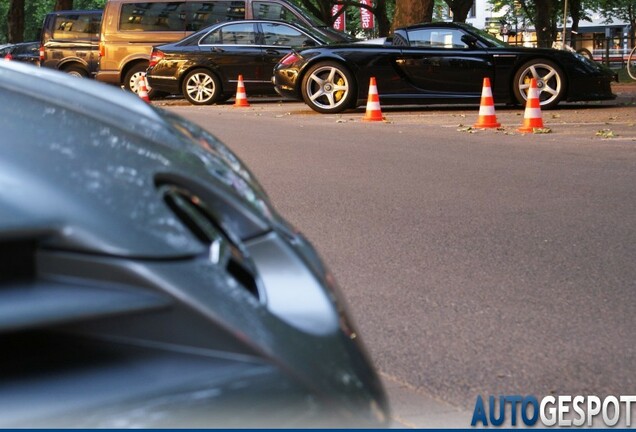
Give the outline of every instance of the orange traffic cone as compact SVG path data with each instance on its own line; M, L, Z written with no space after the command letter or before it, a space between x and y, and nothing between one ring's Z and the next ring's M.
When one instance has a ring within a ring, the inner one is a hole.
M138 91L137 93L139 97L143 100L148 103L150 103L150 99L149 97L148 90L146 82L145 74L141 74L137 82L138 87Z
M236 94L234 107L248 107L250 106L247 100L246 95L243 79L242 75L238 75L238 79L237 91Z
M535 131L533 130L539 127L539 129L544 127L541 114L539 92L535 78L532 78L530 84L527 96L527 101L524 116L524 124L517 130L520 132L526 133Z
M377 88L376 81L375 77L371 77L370 80L368 98L365 115L362 120L365 121L383 121L384 119L382 115L379 100L379 96Z
M502 126L497 120L495 113L494 102L489 78L485 77L483 80L483 86L482 90L478 121L474 124L473 128L496 128Z

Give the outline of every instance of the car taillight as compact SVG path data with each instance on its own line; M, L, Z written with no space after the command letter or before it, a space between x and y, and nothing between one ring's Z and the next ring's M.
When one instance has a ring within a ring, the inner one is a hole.
M9 53L7 53L4 58L4 59L8 61L11 60L12 60L12 55Z
M105 55L105 47L104 43L100 41L99 46L99 55L100 57L104 57Z
M300 57L297 53L292 52L292 53L287 54L286 56L281 59L279 63L285 66L288 66L292 64L297 61Z
M44 55L45 57L45 53L44 46L42 45L40 45L39 52L39 58L41 62L45 60Z
M165 57L165 55L162 51L155 49L153 49L150 59L149 63L149 67L153 67L154 66Z

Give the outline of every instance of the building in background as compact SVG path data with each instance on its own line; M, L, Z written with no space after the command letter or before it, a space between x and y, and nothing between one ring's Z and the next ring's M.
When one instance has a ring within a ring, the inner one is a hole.
M575 38L575 50L586 50L597 60L605 60L608 56L615 61L623 61L631 48L631 44L628 37L629 33L629 23L615 20L608 22L599 14L590 12L587 14L593 19L589 21L580 21L578 32ZM517 18L510 19L509 16L515 14L506 14L507 11L493 12L489 0L475 0L475 3L468 16L466 22L480 29L484 29L501 39L517 45L536 46L536 36L532 24L528 22L519 14ZM569 26L566 30L566 43L572 43ZM452 19L448 11L442 14L442 19L447 20ZM570 18L567 25L571 25ZM505 14L509 17L504 19Z

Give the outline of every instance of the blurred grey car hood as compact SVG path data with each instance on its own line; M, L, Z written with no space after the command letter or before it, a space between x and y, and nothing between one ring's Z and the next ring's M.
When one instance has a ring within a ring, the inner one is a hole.
M263 233L282 222L274 213L263 191L238 158L207 132L179 118L139 103L134 95L87 80L79 80L73 85L85 91L85 97L78 99L73 92L64 91L69 81L49 71L33 68L29 82L16 82L16 75L0 68L0 99L8 101L7 92L27 92L30 97L23 100L22 106L0 105L0 227L35 226L54 228L58 234L48 240L49 247L113 255L155 258L201 253L201 247L153 192L163 183L202 181L220 192L218 198L224 206L250 209L238 220L226 220L230 230L243 238L249 238ZM13 118L20 117L20 122L8 121L4 111L10 111ZM49 86L50 79L59 81L60 86ZM50 133L61 128L66 134Z

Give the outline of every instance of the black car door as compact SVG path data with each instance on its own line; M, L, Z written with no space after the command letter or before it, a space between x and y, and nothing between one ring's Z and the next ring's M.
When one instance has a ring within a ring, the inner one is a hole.
M263 53L263 61L262 78L270 84L273 73L273 69L280 59L290 52L292 47L297 48L310 45L317 45L320 43L310 36L291 26L283 23L261 22L260 25L263 39L262 43Z
M414 92L420 93L432 98L479 98L482 90L483 78L488 77L493 80L493 66L492 55L485 50L477 48L470 48L462 39L464 32L459 29L441 27L437 28L415 29L408 32L409 46L403 47L401 56L397 58L396 63L408 85L412 86Z
M219 27L206 35L199 43L199 47L206 60L206 65L217 72L224 83L236 85L239 75L242 75L246 90L257 88L262 85L263 78L262 69L262 51L258 41L257 23L230 23Z

